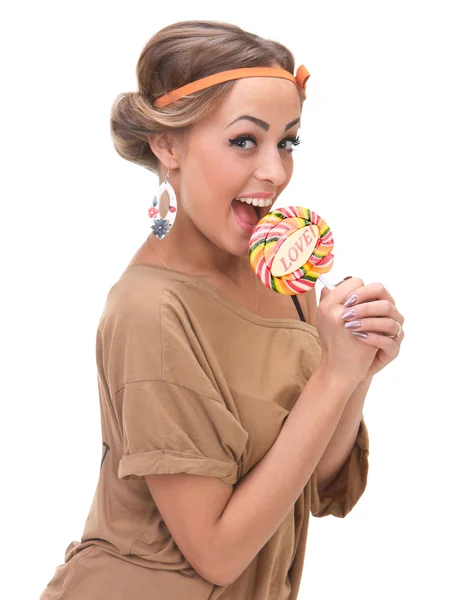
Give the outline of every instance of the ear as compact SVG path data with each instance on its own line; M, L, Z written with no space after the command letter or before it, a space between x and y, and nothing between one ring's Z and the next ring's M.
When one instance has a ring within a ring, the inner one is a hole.
M180 160L181 156L179 139L178 135L163 132L161 133L152 133L147 138L152 151L164 167L165 173L170 166L170 169L177 169L180 165Z

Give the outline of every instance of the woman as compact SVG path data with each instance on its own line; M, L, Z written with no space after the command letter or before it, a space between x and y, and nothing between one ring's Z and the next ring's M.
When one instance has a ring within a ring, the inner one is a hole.
M385 287L349 277L332 291L323 290L318 308L314 290L295 298L273 292L257 282L248 260L248 243L255 224L267 213L290 181L307 77L304 67L293 78L294 58L287 48L226 23L188 21L167 26L147 42L137 65L139 92L120 95L112 108L112 136L119 155L145 167L173 186L149 212L153 230L110 291L97 333L97 360L103 441L100 477L81 540L72 542L41 600L203 599L274 600L297 599L303 566L309 515L345 517L365 490L368 468L368 435L361 411L372 377L399 354L403 318ZM229 81L217 82L217 78L233 69L270 68L269 72L239 70Z

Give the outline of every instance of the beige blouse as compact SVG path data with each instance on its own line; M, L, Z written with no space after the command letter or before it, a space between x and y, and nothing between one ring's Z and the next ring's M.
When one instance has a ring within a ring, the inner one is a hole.
M288 415L320 360L321 348L316 328L300 320L263 318L248 311L224 297L212 287L187 275L146 264L129 265L109 293L97 331L96 352L102 433L102 451L100 476L81 540L69 544L64 559L40 599L73 598L122 600L131 596L126 591L137 582L135 600L159 599L164 600L295 600L298 596L305 554L309 515L344 517L355 506L367 483L369 444L367 430L363 418L352 453L335 483L319 496L315 471L284 521L237 580L225 588L203 579L191 566L174 541L151 496L144 478L146 474L185 473L216 477L227 484L235 484L261 460L276 439Z

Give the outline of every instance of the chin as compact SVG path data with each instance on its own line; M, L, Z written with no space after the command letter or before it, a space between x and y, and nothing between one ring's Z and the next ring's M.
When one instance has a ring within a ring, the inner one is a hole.
M232 236L223 236L213 241L214 245L220 250L233 256L240 258L249 257L249 237L246 241L239 239L240 240L230 237Z
M247 258L248 261L249 259L249 241L248 239L245 243L243 242L244 243L239 242L238 245L234 244L233 249L229 249L228 251L235 256L239 257L240 258Z

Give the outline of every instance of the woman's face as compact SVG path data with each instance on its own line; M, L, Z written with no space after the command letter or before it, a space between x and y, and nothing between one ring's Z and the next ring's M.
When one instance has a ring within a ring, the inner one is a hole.
M222 250L238 256L247 254L249 240L254 227L261 217L272 209L272 204L290 181L293 169L292 151L299 127L301 104L296 86L288 80L258 77L237 80L233 88L212 113L190 129L185 138L185 150L180 162L179 196L181 205L194 225L209 241ZM263 193L273 199L267 207L256 207L235 199L241 196L252 196Z

